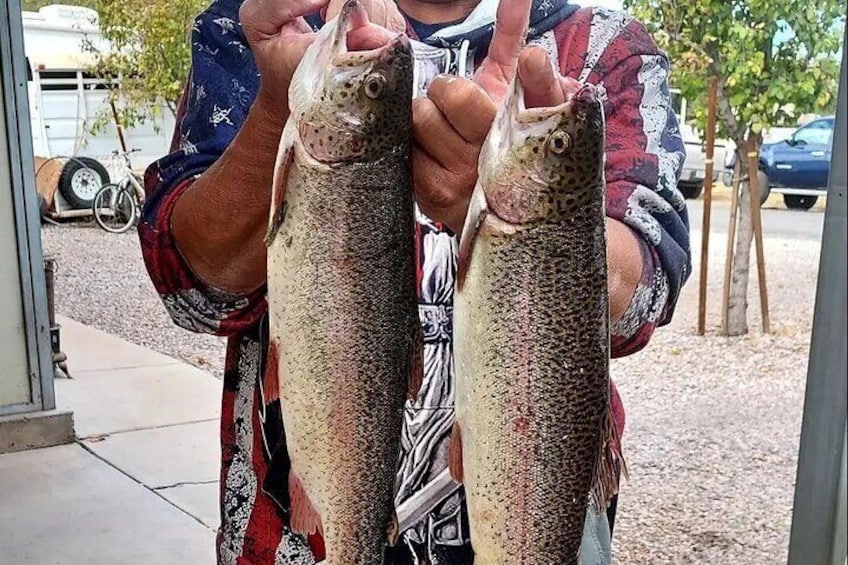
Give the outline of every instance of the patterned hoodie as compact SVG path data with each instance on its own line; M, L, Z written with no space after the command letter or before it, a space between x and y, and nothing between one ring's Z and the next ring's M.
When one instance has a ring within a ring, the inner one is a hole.
M218 563L231 565L313 564L323 558L323 542L318 536L305 539L288 530L286 481L289 465L278 400L266 399L261 385L267 350L267 305L264 287L250 295L236 295L208 286L195 275L178 250L170 225L175 200L228 148L249 112L259 86L259 74L238 20L239 0L215 0L196 20L192 35L192 71L180 108L171 151L149 167L146 176L147 200L139 230L143 257L155 287L174 322L187 330L228 337L222 404L220 497L221 521L217 542ZM630 355L645 346L656 328L669 323L680 291L691 270L687 209L677 185L685 154L668 88L669 62L640 24L623 12L574 7L563 0L535 0L529 41L548 49L562 74L597 85L603 94L607 121L607 215L625 223L639 236L644 273L627 312L612 329L612 356ZM425 338L425 381L418 399L407 403L396 501L399 506L414 495L421 496L446 467L445 455L453 417L452 311L457 247L456 237L444 226L419 214L417 225L419 311ZM497 0L482 0L466 20L435 27L409 22L408 34L415 39L417 66L416 96L423 96L432 78L442 72L471 77L491 40ZM463 492L459 490L441 494L433 506L404 533L401 544L389 557L390 563L472 564ZM625 414L614 384L611 389L616 424L623 435ZM314 29L323 24L316 14L307 19ZM233 190L257 190L246 185Z

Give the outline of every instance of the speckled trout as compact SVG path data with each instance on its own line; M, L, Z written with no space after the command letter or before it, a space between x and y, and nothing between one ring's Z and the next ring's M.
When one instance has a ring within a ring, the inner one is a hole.
M485 565L576 565L587 510L593 494L602 507L616 486L609 441L615 441L609 399L609 324L604 197L605 125L602 105L593 86L583 86L558 108L525 109L522 86L516 78L496 118L480 157L479 177L461 239L455 312L456 418L449 457L453 478L463 481L466 490L475 563Z
M305 534L323 534L327 565L381 565L385 544L397 538L393 493L401 436L403 404L422 376L422 345L415 288L414 201L411 177L411 109L414 61L408 38L400 35L374 51L347 51L347 32L370 24L361 3L353 0L346 2L339 16L324 26L294 74L289 95L291 113L283 135L276 168L268 235L268 292L271 340L266 381L278 384L291 469L289 483L292 530Z

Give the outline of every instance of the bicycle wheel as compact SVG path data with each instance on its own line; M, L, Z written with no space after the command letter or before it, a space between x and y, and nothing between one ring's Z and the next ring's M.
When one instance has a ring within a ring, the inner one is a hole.
M126 232L135 225L138 215L138 208L134 199L128 190L113 184L103 185L93 199L92 210L97 224L104 230L110 233L120 234Z

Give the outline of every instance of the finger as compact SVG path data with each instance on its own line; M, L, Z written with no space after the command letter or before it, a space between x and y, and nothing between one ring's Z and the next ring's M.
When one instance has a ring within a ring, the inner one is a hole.
M518 66L519 78L524 89L526 108L532 108L549 107L561 105L567 100L557 73L554 68L551 59L546 51L539 47L529 47L521 53Z
M570 77L566 77L560 76L559 79L561 87L565 96L566 100L568 100L581 89L583 85L577 80Z
M370 21L391 31L401 32L405 31L406 27L405 21L394 2L383 0L361 0L363 6L368 14ZM329 4L322 10L321 14L324 21L329 21L336 17L344 6L345 0L330 0Z
M280 31L280 36L286 38L286 46L284 58L290 61L295 65L300 62L309 46L312 44L317 36L315 32L304 33L299 31L293 22L285 27Z
M532 0L501 0L498 7L493 37L490 45L488 54L481 67L493 65L496 68L487 72L499 72L504 83L509 83L513 79L517 60L525 43L529 25Z
M385 46L389 42L394 39L396 35L383 27L372 24L367 25L367 26L355 29L348 33L347 40L349 51L361 51L375 49Z
M412 163L414 186L419 207L429 218L434 219L431 214L434 210L443 208L449 205L450 201L447 190L443 188L449 184L449 180L444 170L434 157L428 154L425 149L415 146L412 155Z
M423 214L432 220L446 224L452 230L457 233L461 230L468 204L474 184L473 178L466 183L458 182L457 177L444 169L434 158L421 148L415 147L412 154L413 176L413 181L417 204ZM450 187L462 187L467 185L472 188L470 190L458 189Z
M482 87L469 79L443 76L438 76L432 82L428 90L428 98L434 103L460 136L468 142L474 145L481 145L487 136L496 114L496 107L493 101Z
M427 98L420 98L413 101L413 137L416 144L430 155L443 167L458 174L462 173L469 165L473 167L476 162L476 153L475 146L466 141L455 129L435 103Z
M245 26L253 28L264 35L276 35L283 24L317 11L327 4L329 0L246 0L242 5L239 12L240 22Z

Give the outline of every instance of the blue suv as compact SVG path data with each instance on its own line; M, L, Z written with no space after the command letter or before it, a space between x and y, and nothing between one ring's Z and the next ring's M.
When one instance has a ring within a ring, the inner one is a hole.
M765 202L771 192L782 194L787 208L807 210L814 206L820 196L826 195L828 182L835 120L833 115L816 119L798 128L787 138L777 142L762 144L760 156L759 185L761 193L761 203Z

